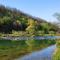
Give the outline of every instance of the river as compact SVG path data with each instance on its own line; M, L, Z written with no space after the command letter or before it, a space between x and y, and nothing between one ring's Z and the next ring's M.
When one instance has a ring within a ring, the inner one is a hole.
M21 36L17 37L5 36L7 37L0 37L0 39L1 39L5 40L3 39L11 40L29 40L34 39L39 40L50 39L54 40L53 39L57 40L55 39L60 39L60 36L35 36L31 37L23 36L19 37Z
M50 46L42 50L34 52L31 53L22 57L15 59L16 60L52 60L52 56L56 48L56 45L51 45L53 46ZM53 40L60 39L60 36L41 36L43 37L39 36L34 36L36 37L3 37L3 39L14 40L25 40L29 39L27 40L34 39L41 40L48 39L46 40L53 39L51 40L55 39Z
M56 45L51 45L53 46L50 46L42 50L34 52L24 56L14 60L52 60L52 56L56 48Z

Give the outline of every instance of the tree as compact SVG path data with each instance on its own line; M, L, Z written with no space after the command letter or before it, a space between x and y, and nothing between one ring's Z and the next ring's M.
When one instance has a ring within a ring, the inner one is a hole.
M0 18L0 32L7 33L11 33L12 31L12 25L13 21L11 17L5 16L1 17Z
M60 13L56 13L52 16L55 16L60 23Z
M35 35L36 31L36 27L35 22L34 20L28 20L28 28L27 26L26 31L31 35Z
M48 32L50 28L48 24L49 23L41 23L42 29L44 32L44 33L48 34L46 33L50 33Z
M58 22L55 23L57 27L58 26L60 29L60 13L55 13L53 16L57 18Z

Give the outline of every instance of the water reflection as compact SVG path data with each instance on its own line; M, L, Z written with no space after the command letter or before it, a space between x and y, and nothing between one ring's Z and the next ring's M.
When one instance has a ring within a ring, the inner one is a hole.
M23 57L16 59L17 60L52 60L52 56L54 51L56 47L56 45L52 45L54 46L51 46L40 51L31 53L32 54L26 55Z

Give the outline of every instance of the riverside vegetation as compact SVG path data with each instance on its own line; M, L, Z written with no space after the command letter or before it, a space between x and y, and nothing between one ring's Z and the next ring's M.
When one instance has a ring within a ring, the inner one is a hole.
M31 39L33 40L22 40L18 41L12 40L0 40L0 60L14 60L16 58L24 55L32 52L33 51L40 50L51 45L55 44L55 40L35 40Z
M56 33L60 31L57 31L60 29L54 24L50 24L52 23L47 22L44 20L40 18L29 15L20 11L15 8L6 7L2 5L0 5L0 37L13 36L11 37L15 36L13 37L18 36L43 36L52 35L56 35ZM35 39L29 40L22 40L18 41L17 39L17 41L13 40L9 41L11 40L3 40L5 39L1 40L0 38L0 60L12 60L17 57L24 55L33 51L39 50L53 44L55 44L55 41L53 40L33 40Z
M60 60L60 40L59 38L56 42L56 50L53 56L53 60Z

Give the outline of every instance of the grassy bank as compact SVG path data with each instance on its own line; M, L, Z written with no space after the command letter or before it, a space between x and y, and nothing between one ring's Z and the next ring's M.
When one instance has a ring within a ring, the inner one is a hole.
M17 37L24 36L32 36L30 34L26 34L26 32L21 32L15 33L15 32L12 34L4 34L0 33L0 37L11 36ZM40 35L35 35L38 36L60 36L60 34L38 34Z
M60 39L56 41L56 47L57 47L53 57L53 60L60 60Z
M11 40L13 41L7 40L0 40L0 60L13 60L13 59L18 57L21 56L26 55L24 54L31 53L33 51L39 50L44 48L50 45L55 44L55 41L53 40L25 40L15 41Z

